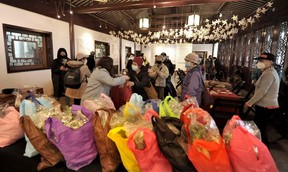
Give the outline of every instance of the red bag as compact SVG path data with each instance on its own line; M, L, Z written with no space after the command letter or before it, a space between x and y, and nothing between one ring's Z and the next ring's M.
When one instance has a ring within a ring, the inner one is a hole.
M118 86L112 87L110 92L110 96L115 106L116 110L117 110L123 105L127 102L129 102L130 98L132 94L132 92L131 88L130 88L125 84L122 88Z
M232 126L235 126L232 133L232 137L230 140L229 145L226 145L226 149L232 165L233 171L238 172L243 172L241 171L250 172L266 171L269 172L279 172L272 157L268 149L265 144L261 142L258 138L249 132L241 126L232 125L235 123L235 120L240 120L239 116L233 116L231 120L227 123L225 129Z
M153 131L150 130L146 128L141 128L143 129L138 129L131 134L128 139L128 143L127 143L129 148L133 153L136 159L141 170L142 171L149 172L156 172L161 171L170 172L174 171L171 165L164 155L163 155L158 146L157 139L156 141L156 136ZM145 145L146 145L144 149L138 149L134 141L134 137L137 132L138 132L141 131L144 133L144 141Z

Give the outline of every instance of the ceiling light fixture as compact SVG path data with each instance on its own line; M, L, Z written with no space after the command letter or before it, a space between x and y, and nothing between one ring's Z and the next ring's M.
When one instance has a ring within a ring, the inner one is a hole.
M194 15L189 15L188 20L188 26L199 26L200 22L200 15L196 14L192 14Z
M147 18L140 18L139 23L139 28L142 29L148 29L149 27L149 19Z

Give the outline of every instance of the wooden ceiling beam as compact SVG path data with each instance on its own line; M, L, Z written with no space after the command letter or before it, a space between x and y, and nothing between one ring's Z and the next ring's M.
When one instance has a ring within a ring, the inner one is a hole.
M152 0L145 0L143 1L139 1L120 3L116 3L112 4L108 3L104 4L98 4L93 6L76 8L75 12L80 14L95 13L101 11L109 11L126 10L137 9L148 8L152 8L155 4L157 8L170 7L174 7L185 6L193 4L203 4L208 3L227 2L232 2L243 1L241 0L175 0L158 0L153 2Z
M163 15L164 14L158 15L154 15L153 14L152 19L161 18L166 18L181 17L186 17L192 14L207 15L213 15L221 13L218 11L194 11L196 12L184 13L178 13ZM222 14L231 13L231 11L221 11Z

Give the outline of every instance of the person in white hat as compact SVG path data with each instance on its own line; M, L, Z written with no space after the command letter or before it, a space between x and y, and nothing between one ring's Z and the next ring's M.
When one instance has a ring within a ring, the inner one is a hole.
M91 74L91 73L88 67L85 63L86 59L86 55L83 53L79 53L76 55L76 59L78 60L71 60L67 62L67 65L71 68L79 68L80 70L80 74L81 86L78 88L67 88L65 94L67 97L74 99L74 103L72 104L80 105L82 95L83 95L86 89L87 85L87 78L89 78ZM70 106L70 102L66 102L66 105Z
M187 74L184 79L182 84L182 88L181 99L184 100L188 98L193 98L197 100L199 106L201 105L202 91L203 93L204 86L202 80L201 67L199 66L200 62L200 60L197 54L193 53L189 53L185 58L185 66L187 70Z

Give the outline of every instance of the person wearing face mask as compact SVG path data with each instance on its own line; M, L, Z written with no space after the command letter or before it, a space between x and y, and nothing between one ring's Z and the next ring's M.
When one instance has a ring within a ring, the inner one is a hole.
M67 53L66 49L62 48L59 48L57 54L57 58L53 60L51 68L51 74L53 86L53 95L55 98L55 99L59 100L59 98L63 96L65 92L64 83L64 78L65 74L68 69L67 66L67 61L70 59L67 57Z
M132 92L135 93L136 93L142 96L144 101L146 101L148 98L147 94L144 89L144 87L149 87L150 85L150 78L148 75L148 70L146 66L143 66L143 59L140 57L135 57L132 64L132 69L133 70L129 71L128 76L130 77L130 81L126 84L127 86L132 88Z
M198 55L194 53L189 53L185 58L185 66L187 70L187 74L184 79L182 84L182 88L181 99L182 101L188 98L192 98L195 100L197 100L199 106L201 105L202 91L203 93L204 86L202 80L201 68L199 64L200 64L200 61Z
M76 55L76 59L78 60L71 60L67 62L68 67L75 68L79 68L80 70L80 76L81 86L78 88L77 89L73 88L67 88L65 92L65 95L70 98L74 99L74 104L79 105L80 105L81 99L86 89L88 81L87 79L90 77L91 73L89 67L85 64L86 60L85 54L81 53L79 53ZM69 106L70 105L70 102L65 102L69 104L65 104Z
M261 132L261 137L264 144L269 147L269 142L267 134L267 127L269 124L271 117L271 115L277 113L279 107L278 102L279 82L280 84L279 78L277 72L273 66L276 59L274 55L270 53L262 53L260 57L254 59L258 60L256 67L262 71L261 75L255 84L255 92L253 96L250 100L245 103L246 106L251 107L255 104L255 114L254 121L258 127Z
M149 74L150 77L155 79L155 87L158 94L158 98L162 100L164 99L164 90L166 86L166 79L167 79L169 75L169 71L166 65L163 64L163 56L161 55L157 55L155 59L155 63L152 67L152 68L148 70Z
M135 55L131 53L129 54L129 58L126 65L127 72L131 71L132 69L132 64L135 57Z

